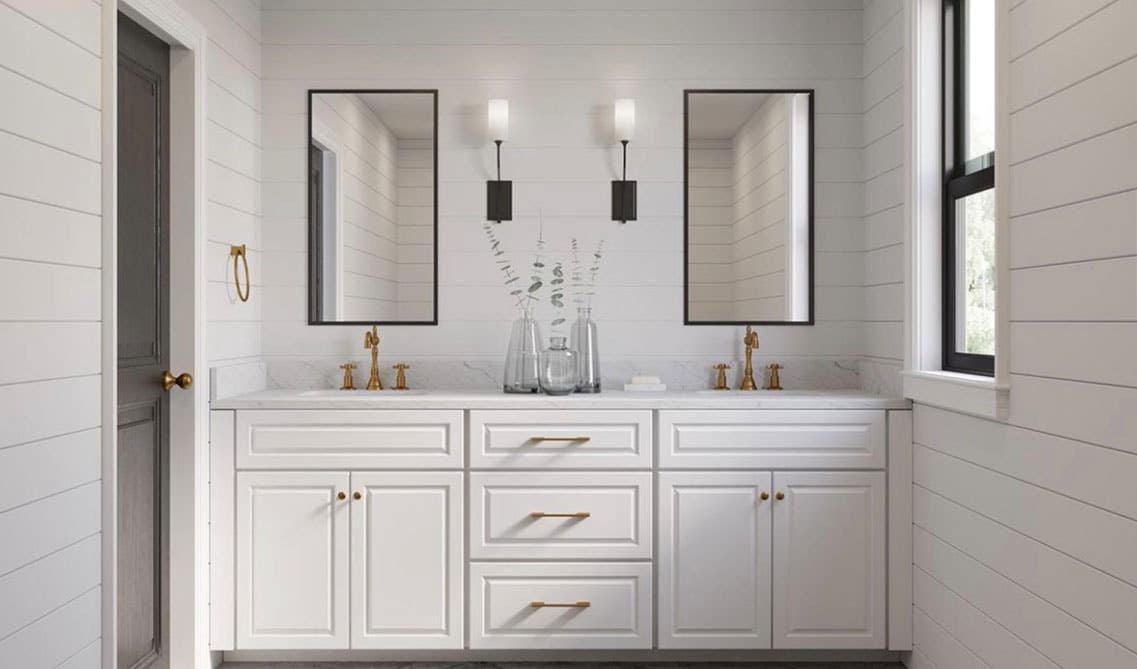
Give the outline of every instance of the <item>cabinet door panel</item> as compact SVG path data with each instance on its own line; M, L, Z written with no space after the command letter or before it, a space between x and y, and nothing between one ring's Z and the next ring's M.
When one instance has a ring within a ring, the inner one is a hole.
M774 591L773 622L774 648L883 648L885 644L885 479L884 472L787 472L774 475L774 489L786 497L774 503Z
M771 474L767 472L728 473L666 472L659 475L660 556L659 639L660 648L770 648L771 499L761 500L760 494L771 490Z
M462 626L463 559L462 540L462 474L458 472L372 472L352 474L352 490L362 498L352 501L352 648L462 648Z
M237 648L261 649L348 648L348 503L336 497L348 489L349 477L345 472L239 472L237 478Z

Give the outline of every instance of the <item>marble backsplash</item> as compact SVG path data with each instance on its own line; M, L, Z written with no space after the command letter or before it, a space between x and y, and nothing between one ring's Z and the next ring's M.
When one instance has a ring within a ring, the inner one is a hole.
M413 388L438 390L493 391L501 389L504 360L498 359L449 360L445 359L408 359L408 384ZM668 358L660 359L602 360L602 389L619 390L635 375L659 376L670 390L686 391L713 387L714 373L712 366L717 360ZM861 388L857 359L811 358L782 358L776 360L784 366L780 373L782 385L787 388L810 389L848 389ZM342 380L341 362L322 359L270 359L267 364L267 387L276 389L339 388ZM365 386L368 376L369 358L361 357L356 362L355 378L357 387ZM381 361L380 375L386 387L390 387L394 377L391 361ZM737 387L743 365L742 360L733 360L729 373L732 387ZM755 356L754 363L757 372L775 359Z

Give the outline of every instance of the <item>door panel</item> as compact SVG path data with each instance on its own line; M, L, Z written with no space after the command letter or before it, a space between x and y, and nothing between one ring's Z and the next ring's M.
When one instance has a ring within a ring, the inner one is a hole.
M774 474L774 490L784 494L784 500L774 502L774 589L773 624L775 648L883 648L885 644L885 476L883 472L787 472Z
M340 472L239 472L237 476L237 648L270 648L287 649L348 647L348 554L349 474Z
M169 259L169 46L123 15L118 15L117 118L120 129L117 146L117 405L117 604L117 666L122 669L168 665L164 645L166 575L164 571L167 461L169 434L169 401L158 380L168 364L169 279L165 270Z
M659 597L659 644L661 648L770 648L771 499L761 500L760 495L771 490L772 477L769 472L726 473L720 472L663 472L659 476L660 568Z
M463 644L463 559L462 540L463 476L461 472L401 473L373 472L352 474L352 490L362 498L352 501L352 648L461 648Z

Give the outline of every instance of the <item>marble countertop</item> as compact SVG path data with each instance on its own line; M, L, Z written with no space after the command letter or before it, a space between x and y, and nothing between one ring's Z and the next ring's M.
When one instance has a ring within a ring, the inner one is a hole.
M486 392L407 391L271 390L212 401L210 409L531 409L910 409L910 403L904 399L869 394L862 391L832 390L658 392L635 392L607 391L597 394L574 394L562 396L511 394Z

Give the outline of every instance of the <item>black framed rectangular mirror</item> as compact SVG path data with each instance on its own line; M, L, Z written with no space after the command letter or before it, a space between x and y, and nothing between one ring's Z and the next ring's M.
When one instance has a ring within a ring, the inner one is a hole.
M736 324L813 325L814 97L813 89L685 90L684 96L684 323L690 325L732 325Z
M437 319L438 90L349 90L315 89L308 91L309 324L358 325L437 325Z

